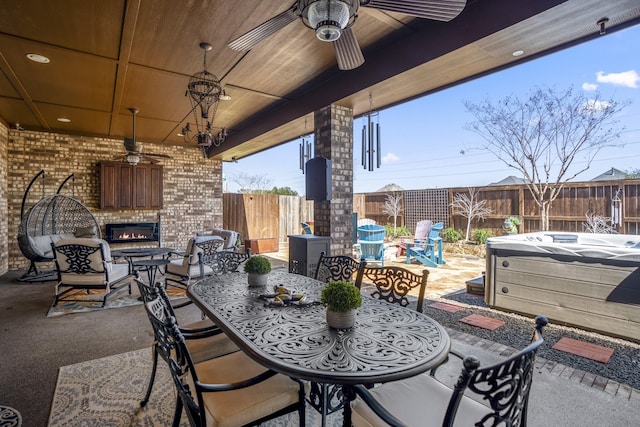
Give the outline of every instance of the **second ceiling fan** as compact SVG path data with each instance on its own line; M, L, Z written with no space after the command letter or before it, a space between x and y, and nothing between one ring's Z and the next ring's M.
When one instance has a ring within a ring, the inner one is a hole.
M333 43L339 69L344 70L355 69L364 63L364 57L354 33L352 27L358 16L357 13L360 6L401 13L421 18L448 22L460 14L466 4L466 0L420 0L404 1L382 0L297 0L289 9L273 17L239 37L229 43L230 48L240 51L248 51L292 22L301 19L304 25L314 30L319 40Z

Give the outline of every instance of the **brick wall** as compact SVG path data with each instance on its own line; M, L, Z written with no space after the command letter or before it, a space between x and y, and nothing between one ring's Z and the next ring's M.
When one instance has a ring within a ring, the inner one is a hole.
M315 112L314 118L315 128L315 156L321 156L332 160L332 200L314 203L314 219L315 235L331 236L331 255L346 255L351 256L352 252L353 172L353 112L350 108L332 105Z
M8 242L9 244L7 205L8 201L7 192L7 188L8 163L7 159L8 139L8 128L4 124L0 122L0 276L8 271Z
M0 126L0 175L8 173L6 197L0 197L0 214L9 220L4 232L0 223L0 239L8 240L8 270L27 269L28 262L19 249L16 238L20 221L20 209L23 195L29 183L40 170L45 170L45 182L44 195L54 195L62 182L73 172L75 179L75 186L70 180L60 193L67 195L72 195L86 205L96 217L104 232L104 224L118 222L156 222L160 217L162 224L162 245L184 249L189 237L199 231L222 225L222 161L204 159L201 151L195 146L167 146L142 143L144 151L169 155L171 159L162 159L163 169L163 210L139 210L103 211L99 209L100 194L99 163L124 152L122 140L69 135L41 132L8 130ZM26 210L37 202L43 195L41 180L31 188L26 204ZM7 163L11 168L7 173Z

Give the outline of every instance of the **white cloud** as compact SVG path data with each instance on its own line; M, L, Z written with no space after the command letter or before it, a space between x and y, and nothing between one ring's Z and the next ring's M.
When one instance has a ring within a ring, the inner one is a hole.
M619 86L623 86L631 88L639 88L638 84L640 81L640 75L634 70L630 70L625 72L617 73L613 73L605 74L604 72L600 71L596 73L597 77L597 81L601 83L607 83Z
M604 110L610 107L611 107L611 103L607 101L599 100L588 100L585 104L584 106L585 110L592 111L599 111Z
M386 164L395 162L399 160L399 157L392 153L388 153L382 157L382 164Z
M597 84L585 82L582 85L582 89L585 91L593 91L597 90L598 86Z

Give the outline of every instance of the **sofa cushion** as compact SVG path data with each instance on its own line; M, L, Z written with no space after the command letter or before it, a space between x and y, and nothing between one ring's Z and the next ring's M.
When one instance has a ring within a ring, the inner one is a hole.
M33 237L29 236L28 239L31 247L36 254L42 257L49 258L53 258L52 241L51 236L47 235L43 235L41 236L35 236Z

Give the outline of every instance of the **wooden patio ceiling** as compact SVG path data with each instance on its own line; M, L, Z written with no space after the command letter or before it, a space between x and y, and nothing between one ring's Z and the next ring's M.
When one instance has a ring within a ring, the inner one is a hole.
M319 41L300 21L293 22L247 53L229 49L228 43L262 22L290 7L293 1L181 0L5 0L0 18L0 118L10 125L28 129L116 138L131 137L131 118L128 108L138 107L137 139L143 143L197 146L176 135L185 124L193 121L190 103L185 93L189 77L203 68L201 41L214 46L207 56L207 70L218 76L232 100L221 102L213 123L215 128L225 127L230 132L224 144L211 150L209 156L227 161L252 154L297 138L313 129L313 111L332 103L352 107L356 117L368 111L370 93L377 109L383 109L599 36L598 20L607 17L606 34L640 22L640 3L636 0L469 0L461 14L449 22L433 21L361 6L353 31L364 53L365 64L347 72L338 69L332 44ZM33 63L25 57L30 52L50 57L49 64ZM59 123L58 117L70 118L71 123ZM523 56L513 57L512 52L523 49Z

